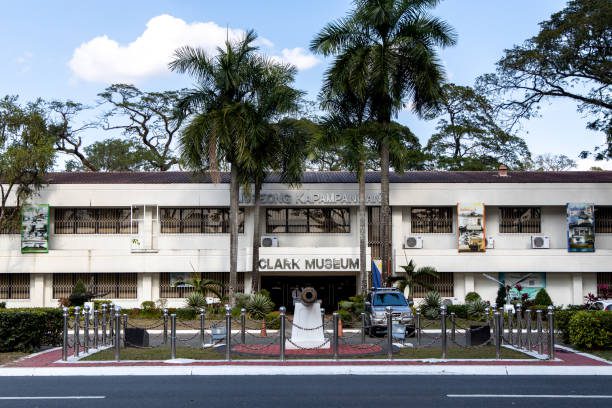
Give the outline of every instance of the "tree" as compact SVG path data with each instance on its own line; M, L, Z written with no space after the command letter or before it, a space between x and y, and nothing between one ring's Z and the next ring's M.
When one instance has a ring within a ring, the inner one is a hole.
M527 166L529 169L537 171L566 171L576 167L577 165L575 161L564 155L554 155L547 153L542 155L538 155L534 158L533 162L528 163Z
M435 105L441 94L440 87L444 77L444 71L434 48L454 45L455 39L452 30L446 23L427 14L427 10L438 4L438 0L354 0L355 7L347 17L328 24L311 41L311 50L326 56L335 55L330 70L338 80L348 83L362 97L367 98L373 120L381 126L379 148L381 174L382 212L382 222L381 235L383 239L382 253L383 275L388 276L390 263L389 157L390 153L389 132L392 117L403 107L408 106L420 116Z
M389 283L397 283L400 290L404 292L405 297L412 300L415 286L420 286L431 291L433 290L433 286L427 282L428 278L439 279L439 274L435 268L430 266L424 266L417 269L412 259L407 265L400 266L404 270L404 275L388 278Z
M440 116L437 127L437 133L431 136L425 150L430 155L432 164L435 168L447 170L496 170L500 164L504 164L513 169L520 169L523 163L531 157L528 148L523 139L511 133L511 130L505 129L497 115L495 108L487 98L470 87L451 84L445 84L439 110L427 116L430 120Z
M132 140L114 139L108 139L96 142L84 148L83 156L90 165L98 171L134 171L151 170L150 163L146 160L147 152L139 144ZM84 166L83 161L69 160L66 164L66 171L82 171L91 169Z
M260 149L268 138L269 119L293 109L293 101L288 104L288 98L266 98L273 76L285 68L257 54L254 44L258 36L250 29L241 40L234 42L226 41L224 48L219 48L214 58L208 57L203 49L188 47L178 49L169 67L174 71L190 74L198 80L198 88L186 92L180 103L182 110L197 112L181 134L180 141L183 158L189 167L200 170L209 170L214 179L218 180L219 161L223 161L230 164L230 276L228 290L231 305L235 304L235 294L237 267L238 211L239 185L246 182L256 171L258 164L252 149ZM261 114L269 111L268 115Z
M490 95L500 94L509 97L500 105L505 109L511 110L517 119L526 118L536 115L539 105L546 100L561 98L575 101L578 105L578 110L589 117L588 128L605 132L607 145L594 151L596 159L612 158L612 95L610 89L612 78L610 59L612 39L612 30L610 24L612 20L612 3L608 0L571 0L564 9L551 15L550 19L540 23L540 32L523 43L505 51L505 55L497 64L497 73L484 75L479 81Z
M23 106L19 105L17 96L5 96L0 102L0 229L8 229L14 232L18 218L18 208L42 187L46 183L44 175L53 165L54 153L53 144L54 138L45 119L42 100Z

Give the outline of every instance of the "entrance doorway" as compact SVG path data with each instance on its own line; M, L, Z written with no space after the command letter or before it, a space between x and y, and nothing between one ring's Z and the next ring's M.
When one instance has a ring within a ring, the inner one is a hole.
M261 276L261 287L269 291L276 310L284 305L289 313L293 313L293 308L292 292L295 287L303 288L309 286L316 288L318 298L321 302L321 307L325 309L327 314L337 310L338 302L356 294L356 276L350 275L348 276Z

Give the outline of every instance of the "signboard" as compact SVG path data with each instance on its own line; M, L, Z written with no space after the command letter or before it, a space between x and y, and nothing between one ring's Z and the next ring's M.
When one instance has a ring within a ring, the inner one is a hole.
M529 299L534 299L539 290L546 287L546 273L531 273L528 278L520 282L521 288L520 294L518 291L513 285L527 274L525 273L503 273L503 272L499 274L499 280L503 282L507 285L512 285L510 292L510 299L514 298L521 299L521 295L525 293L529 294Z
M259 267L261 271L332 271L336 270L341 271L359 271L359 257L302 257L298 258L294 257L262 257L259 261Z
M21 253L48 253L49 233L49 204L32 204L23 206L21 212Z
M280 192L261 192L261 204L266 205L285 205L324 206L353 205L355 206L359 204L359 197L358 192L342 190L332 191L325 190L319 191L310 191L289 190ZM380 205L381 201L381 192L366 192L366 205ZM240 204L253 204L253 196L246 195L242 192L239 198Z
M568 236L568 252L595 252L594 211L594 204L586 203L567 203L567 210Z
M485 233L485 209L483 203L458 203L458 252L485 252L486 248Z

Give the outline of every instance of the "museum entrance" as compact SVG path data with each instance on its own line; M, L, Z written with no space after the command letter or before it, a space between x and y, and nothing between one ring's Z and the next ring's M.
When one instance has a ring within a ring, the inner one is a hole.
M346 276L261 276L261 288L268 290L277 311L280 306L286 306L288 313L293 313L293 292L296 287L300 289L311 286L316 289L318 298L321 302L321 307L325 309L327 314L337 310L337 306L338 302L356 294L356 275L348 275Z

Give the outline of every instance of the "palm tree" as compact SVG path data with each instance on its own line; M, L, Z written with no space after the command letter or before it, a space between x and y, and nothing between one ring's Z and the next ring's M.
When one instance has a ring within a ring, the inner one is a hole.
M429 290L433 290L433 286L427 282L428 278L439 279L439 274L434 267L428 266L421 267L417 269L412 259L407 265L402 265L401 267L404 271L405 275L401 276L387 278L389 283L398 283L398 288L405 293L404 294L407 299L412 299L415 285L423 287Z
M382 248L383 274L388 277L390 262L390 234L389 179L390 157L389 128L392 118L407 103L420 116L436 105L441 96L441 86L444 76L444 71L436 53L436 47L445 47L455 44L454 32L445 22L427 14L427 10L437 5L440 0L354 0L355 7L347 17L328 24L311 41L311 50L327 56L336 55L331 69L344 73L344 77L354 89L367 91L372 117L381 127L379 150L381 172Z

